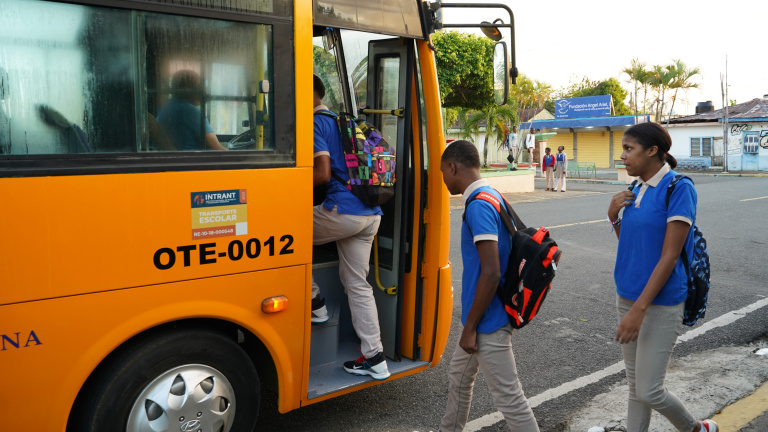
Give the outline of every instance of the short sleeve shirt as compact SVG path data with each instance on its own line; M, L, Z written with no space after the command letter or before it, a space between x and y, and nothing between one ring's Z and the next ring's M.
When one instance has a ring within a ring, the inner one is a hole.
M201 110L196 106L182 99L176 98L171 98L167 104L158 112L157 121L174 144L177 150L184 151L205 150L205 145L204 135L201 135ZM205 134L215 132L206 118L205 123Z
M696 191L692 183L686 179L678 182L670 198L668 208L666 204L667 187L676 174L665 165L665 171L655 182L653 178L646 184L637 184L633 190L636 196L635 203L624 208L614 275L618 295L634 302L641 294L660 258L668 222L676 220L684 221L692 226L695 222L697 201ZM687 275L682 260L679 258L669 278L652 303L656 305L677 305L687 298ZM690 228L684 246L690 263L694 249L693 230Z
M463 267L461 301L462 306L461 321L464 326L474 300L477 284L480 274L481 266L476 243L480 241L489 240L498 242L500 268L503 279L508 263L512 240L495 207L486 201L477 199L467 206L464 220L461 230L461 250ZM478 325L477 332L485 334L494 332L509 323L509 319L499 298L494 296ZM467 188L464 194L465 200L481 192L490 193L501 200L499 193L489 186L485 180L479 180Z
M326 186L326 196L323 207L331 211L335 205L339 214L362 215L383 215L379 206L369 207L362 202L344 185L334 177L338 176L346 182L349 178L344 156L340 133L335 119L326 115L314 114L314 157L328 155L331 160L331 170L334 175ZM328 108L321 106L315 108L315 110Z

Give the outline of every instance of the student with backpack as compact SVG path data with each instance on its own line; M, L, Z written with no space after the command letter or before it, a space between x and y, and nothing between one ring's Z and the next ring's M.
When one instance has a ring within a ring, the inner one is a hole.
M505 309L496 293L508 263L512 239L500 216L499 212L489 200L475 199L467 205L461 229L461 248L463 265L461 301L462 305L461 318L463 329L449 367L449 393L446 410L439 427L439 432L451 432L462 431L468 419L473 387L478 371L482 370L496 408L502 413L510 430L517 432L539 432L537 422L524 394L517 374L515 360L511 344L512 327ZM474 145L468 141L460 140L452 143L445 149L440 163L444 182L451 194L463 194L464 202L484 192L502 203L504 198L481 178L479 154Z
M379 206L367 206L342 183L350 181L339 126L333 117L316 113L329 110L321 103L325 93L325 87L321 79L315 75L313 98L315 108L314 123L314 154L313 183L315 187L326 184L326 196L323 203L313 207L313 244L318 245L336 241L340 258L339 271L341 280L347 293L353 326L361 342L361 358L343 363L344 370L354 375L369 375L376 380L384 380L390 376L382 346L377 310L372 287L367 281L372 241L379 228L382 212ZM324 299L320 294L320 287L312 279L312 291L311 322L315 325L329 320Z
M676 183L667 198L668 187L678 175L672 170L678 163L669 153L672 142L668 133L656 123L641 123L628 129L623 136L621 157L629 175L638 177L639 181L627 190L614 195L608 209L608 217L619 240L614 275L617 292L617 308L620 322L615 339L621 344L629 387L627 432L648 432L652 409L663 415L681 432L718 432L717 424L711 420L696 420L677 397L665 387L664 382L667 366L683 322L685 306L689 291L688 272L684 263L693 259L697 195L692 182L686 178Z

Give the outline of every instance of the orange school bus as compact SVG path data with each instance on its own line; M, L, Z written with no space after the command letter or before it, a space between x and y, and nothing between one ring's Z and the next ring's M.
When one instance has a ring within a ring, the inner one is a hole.
M268 387L277 391L281 413L380 383L345 373L340 364L360 354L338 272L338 256L333 245L312 247L312 172L313 158L312 73L319 75L329 88L325 103L333 110L350 112L375 124L397 151L396 196L386 204L370 267L391 381L438 365L447 341L453 305L448 248L448 196L438 167L444 142L434 55L428 40L429 8L416 1L252 0L91 0L75 1L3 0L0 4L0 345L3 390L0 401L5 429L29 431L250 431L256 423L261 391ZM323 325L310 326L310 283L313 272L327 300L331 319Z

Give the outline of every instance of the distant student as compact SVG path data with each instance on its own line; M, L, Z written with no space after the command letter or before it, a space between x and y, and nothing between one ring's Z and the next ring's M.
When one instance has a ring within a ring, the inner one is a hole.
M525 147L527 150L529 157L528 156L529 164L529 169L535 169L534 162L534 157L533 157L535 146L535 137L534 132L536 131L533 128L529 129L529 133L526 137L525 142Z
M466 218L461 227L461 250L463 266L461 304L461 321L463 325L460 338L454 352L448 371L449 391L446 410L439 427L439 432L458 432L463 430L469 415L473 387L478 371L482 370L495 406L504 417L510 430L516 432L539 432L538 425L518 378L511 340L513 330L503 305L495 293L507 266L512 239L502 221L498 212L489 202L479 199L471 202L466 210ZM488 193L501 200L501 196L480 176L480 159L476 147L468 141L460 140L452 143L445 149L441 161L441 170L444 182L451 194L463 194L464 201L479 193Z
M546 191L550 191L554 190L554 178L555 160L555 156L550 154L551 150L548 146L545 150L545 155L542 161L542 169L545 174L546 178Z
M554 190L555 192L559 190L562 192L566 192L566 182L567 168L568 162L567 155L564 151L564 146L558 146L558 152L555 156L555 175L557 179L556 186Z
M685 179L680 181L670 196L666 199L667 187L677 174L672 170L678 163L669 153L672 141L664 128L655 123L641 123L628 129L623 136L621 158L630 176L638 176L639 182L632 189L616 193L609 204L608 215L618 238L618 247L614 273L617 294L616 303L619 321L615 339L621 346L629 386L627 424L627 432L648 432L653 410L665 417L679 432L718 432L717 424L710 419L697 420L677 397L665 387L665 377L672 352L683 324L684 307L688 293L688 276L681 254L684 249L690 260L694 249L693 225L696 218L697 194L693 184ZM702 383L699 394L707 394L706 383Z
M518 155L517 132L517 127L513 124L511 131L508 135L506 141L506 146L509 153L507 159L510 164L510 170L513 171L517 170L517 164L516 159Z

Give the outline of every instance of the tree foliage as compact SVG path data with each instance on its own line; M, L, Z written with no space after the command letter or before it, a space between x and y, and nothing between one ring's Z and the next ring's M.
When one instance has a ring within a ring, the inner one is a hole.
M508 130L508 125L517 123L518 121L516 110L512 107L508 105L497 105L492 102L480 111L469 114L462 129L462 133L465 138L475 137L475 139L479 136L481 124L485 122L485 135L483 151L483 166L487 166L487 156L490 138L492 136L499 147L504 144Z
M489 103L493 103L492 84L493 65L492 60L494 42L489 39L470 34L453 31L441 31L433 35L433 41L436 51L436 60L440 90L443 107L448 108L468 108L481 110L486 107Z
M699 84L692 82L692 78L701 74L699 67L690 67L679 59L674 59L672 63L667 65L654 65L649 68L637 59L633 59L630 67L625 68L621 71L628 76L630 81L634 83L636 94L639 87L643 89L644 95L642 107L636 111L645 112L654 112L655 121L659 122L664 113L667 102L666 98L668 90L672 92L669 112L672 112L680 90L684 92L691 88L698 88ZM649 105L646 98L649 88L656 93L656 97Z

